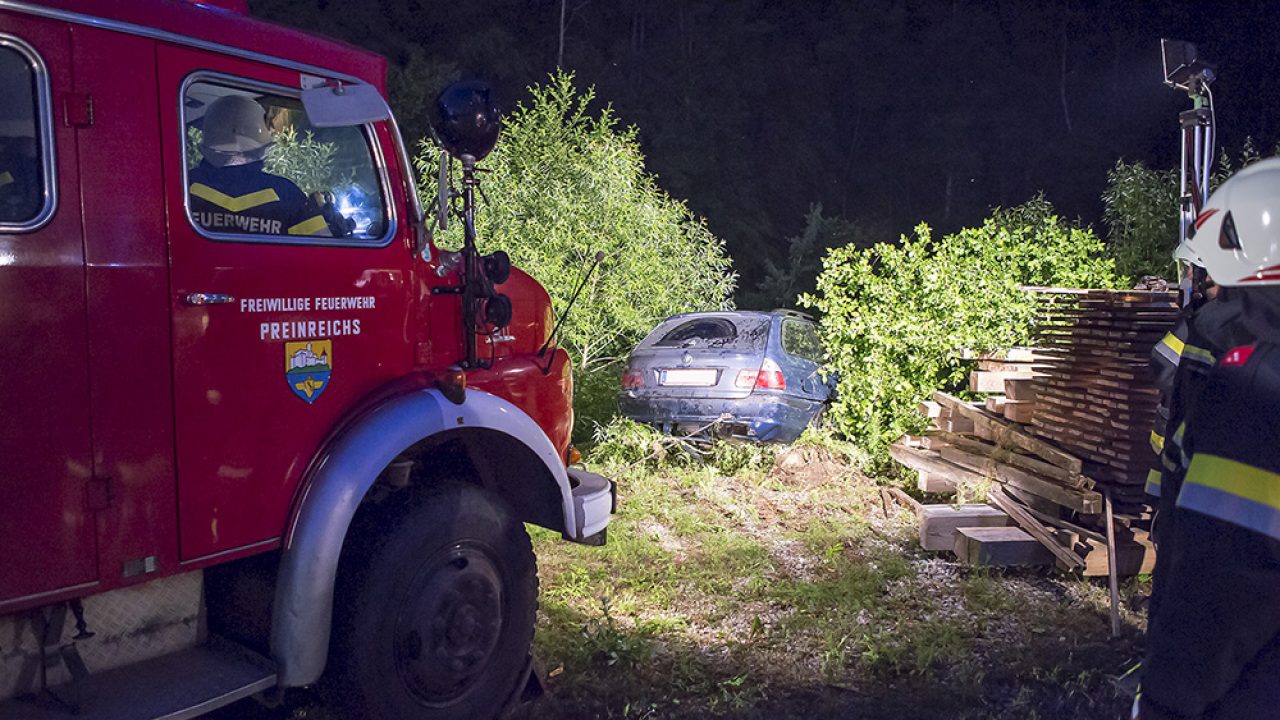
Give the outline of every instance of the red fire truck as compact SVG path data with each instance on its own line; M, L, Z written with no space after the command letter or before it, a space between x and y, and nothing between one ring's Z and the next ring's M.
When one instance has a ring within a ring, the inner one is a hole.
M554 346L550 297L536 281L493 256L442 251L430 240L405 147L384 100L385 60L356 48L252 19L241 0L59 0L47 3L0 0L0 479L0 718L189 718L247 696L277 699L284 689L319 684L364 718L494 717L526 687L537 590L535 562L524 522L548 528L577 543L602 543L616 494L611 482L574 466L569 358Z

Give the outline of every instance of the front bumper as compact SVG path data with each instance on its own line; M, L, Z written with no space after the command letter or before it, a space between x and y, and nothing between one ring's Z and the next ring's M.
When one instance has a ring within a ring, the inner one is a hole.
M573 467L567 469L573 499L575 524L572 540L589 544L603 544L605 533L612 514L616 511L616 483L597 474Z
M821 407L823 403L781 394L754 393L746 397L735 399L713 398L680 398L624 393L619 398L620 413L634 420L655 426L667 433L688 433L710 425L709 434L763 442L791 443L797 439Z

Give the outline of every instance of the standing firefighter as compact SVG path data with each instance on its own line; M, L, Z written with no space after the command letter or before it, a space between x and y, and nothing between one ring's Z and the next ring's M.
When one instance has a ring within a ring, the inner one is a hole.
M1280 158L1247 167L1216 191L1198 218L1196 232L1186 243L1223 291L1219 302L1231 308L1216 331L1226 347L1187 402L1184 421L1173 435L1184 471L1168 523L1162 531L1161 601L1152 611L1142 685L1133 716L1142 720L1170 718L1270 718L1280 706L1280 223ZM1174 489L1165 486L1162 499Z

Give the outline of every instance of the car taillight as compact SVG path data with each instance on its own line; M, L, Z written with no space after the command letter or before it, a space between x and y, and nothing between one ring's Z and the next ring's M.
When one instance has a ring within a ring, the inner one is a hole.
M622 385L624 389L635 389L644 386L644 377L642 371L634 369L627 369L622 376Z
M739 388L784 390L786 386L784 375L780 367L772 360L766 359L759 370L744 370L740 371L735 381L735 386Z

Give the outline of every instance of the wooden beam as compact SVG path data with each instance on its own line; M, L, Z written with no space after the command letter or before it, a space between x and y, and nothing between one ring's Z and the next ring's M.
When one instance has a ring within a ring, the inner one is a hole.
M1018 448L1034 454L1055 465L1076 474L1082 474L1083 464L1081 460L1059 449L1012 426L1002 418L997 418L955 397L940 391L936 391L934 397L938 403L971 420L977 425L985 429L997 445Z
M1022 468L1053 479L1071 487L1086 489L1092 489L1095 483L1092 479L1029 456L1004 448L944 431L934 431L929 434L925 447L937 449L935 438L962 450L987 456L995 460Z
M970 483L980 481L982 476L948 462L943 459L936 451L924 450L906 447L899 445L891 445L888 452L892 458L903 465L914 470L944 475L958 482L962 481Z
M988 498L992 501L1020 526L1044 546L1069 570L1082 567L1085 563L1084 559L1069 549L1064 547L1023 507L997 487L993 487L988 494Z
M1095 492L1064 487L1057 483L1024 470L1001 463L991 458L970 453L955 447L944 447L940 452L942 459L981 474L986 477L1008 484L1052 501L1064 507L1087 514L1099 512L1102 508L1102 496Z

